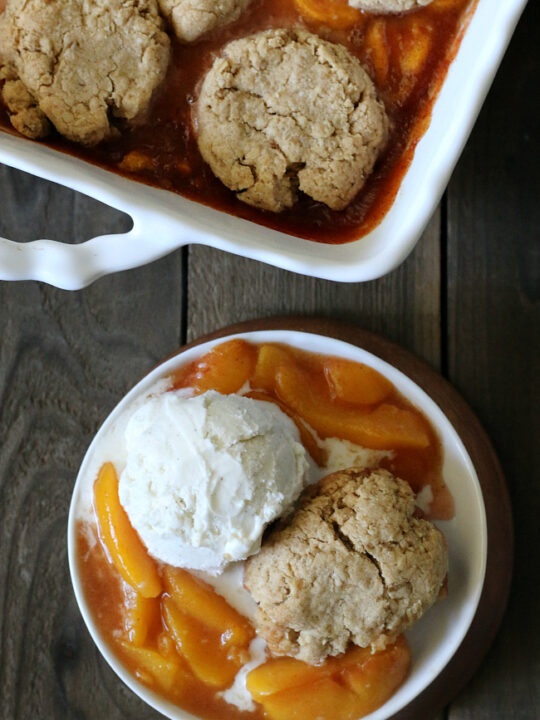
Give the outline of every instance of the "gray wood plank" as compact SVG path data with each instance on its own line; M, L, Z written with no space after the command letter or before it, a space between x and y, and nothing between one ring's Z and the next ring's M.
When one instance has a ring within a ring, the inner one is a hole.
M351 321L366 329L379 332L423 357L435 367L439 367L441 358L440 315L440 212L437 210L417 247L402 266L384 278L364 284L340 284L301 276L205 247L197 246L189 248L188 277L188 339L240 320L283 314L309 314Z
M540 298L539 249L540 226L538 164L539 153L540 97L530 91L540 71L537 43L540 15L538 3L530 3L449 189L448 282L448 341L450 378L476 410L492 438L506 474L513 502L516 532L515 571L509 609L492 650L477 675L451 708L449 720L534 720L540 717L540 672L538 642L540 635L540 615L538 611L538 561L540 500L538 427L540 334L538 304Z
M119 681L100 656L84 626L75 601L68 572L66 541L67 513L74 480L85 451L99 425L129 387L158 361L177 348L183 335L182 319L181 253L177 253L150 266L103 279L80 293L67 293L33 282L0 284L0 607L1 631L0 660L0 717L6 720L90 718L158 718ZM6 168L0 168L0 197L6 198L0 217L0 235L25 240L46 236L77 241L97 233L124 231L129 221L111 209L69 191L55 187Z
M25 242L46 237L67 242L77 243L102 233L126 232L132 225L129 217L97 201L58 185L34 177L24 172L0 165L0 224L2 236L15 241Z

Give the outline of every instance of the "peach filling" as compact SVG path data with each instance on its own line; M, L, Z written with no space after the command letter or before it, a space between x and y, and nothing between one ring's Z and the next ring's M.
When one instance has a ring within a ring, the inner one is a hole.
M123 632L118 644L128 658L136 676L146 683L169 691L174 682L184 682L192 674L210 687L226 688L249 656L248 646L255 633L248 620L234 610L212 587L182 569L165 566L159 571L156 563L148 554L120 503L118 493L118 478L113 464L107 463L102 466L94 486L94 503L100 536L115 569L124 581ZM161 634L161 640L155 641L156 635Z
M198 716L215 720L238 720L248 714L223 701L218 692L231 686L238 671L250 659L249 646L255 635L253 626L208 584L184 569L158 565L148 553L118 499L118 476L112 463L104 463L94 484L94 506L101 543L90 544L81 523L79 538L79 561L85 590L92 612L113 650L138 680ZM409 481L416 492L429 482L433 491L432 517L452 516L452 498L441 478L442 453L435 432L424 416L398 393L390 382L370 367L341 358L322 356L271 343L254 345L238 338L218 345L202 357L177 371L172 378L172 388L191 388L197 394L213 389L225 394L240 391L257 400L275 403L296 423L303 445L321 467L326 464L326 451L317 438L338 437L371 448L393 451L385 466ZM373 655L369 650L353 647L340 657L327 659L321 666L311 666L291 658L271 658L248 673L247 687L257 705L249 714L253 719L288 720L356 720L382 705L403 682L410 666L410 652L403 637L393 645Z
M94 505L99 524L100 536L110 555L113 563L124 580L145 598L153 598L160 594L162 587L156 564L148 554L143 544L131 524L127 515L119 501L118 492L118 479L114 466L110 463L106 463L102 467L94 486Z
M197 395L210 390L214 390L223 394L237 393L249 379L253 372L257 356L255 348L241 340L234 339L216 346L199 360L178 372L174 379L174 388L187 387L192 388Z
M102 466L94 485L94 502L100 539L109 556L100 555L106 566L99 571L100 579L111 568L122 579L123 599L120 609L122 627L110 633L109 640L126 665L141 682L192 711L189 699L204 689L210 694L230 686L240 668L249 661L249 645L255 634L252 625L209 585L186 570L169 566L158 567L139 539L119 501L117 472L110 462ZM385 702L403 681L408 671L410 654L404 638L400 638L393 646L373 655L368 649L355 648L316 667L291 658L271 658L247 674L247 688L265 716L274 720L353 720L368 713ZM107 601L97 615L99 619L110 605ZM95 547L85 549L84 557L97 552ZM259 710L251 714L258 718Z
M347 0L294 0L297 8L300 13L308 23L322 24L333 29L346 29L356 25L362 24L363 15L360 10L350 7Z
M270 660L250 672L247 677L247 688L255 699L262 704L268 717L274 720L316 720L321 717L327 720L354 720L371 712L382 705L402 683L408 672L410 664L410 651L402 635L393 645L383 651L371 654L369 649L353 647L342 656L328 659L320 666L312 666L292 658L278 658Z

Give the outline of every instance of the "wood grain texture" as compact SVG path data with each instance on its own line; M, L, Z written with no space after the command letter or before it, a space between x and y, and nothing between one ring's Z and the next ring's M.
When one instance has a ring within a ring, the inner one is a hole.
M127 232L131 226L131 219L126 215L120 213L97 201L58 185L37 178L24 172L0 165L0 235L14 241L24 242L48 237L52 239L77 243L90 238L98 234Z
M437 209L419 244L403 265L386 277L368 283L342 284L301 276L205 247L197 246L189 248L188 277L188 340L217 328L247 319L287 314L301 314L335 318L353 322L366 329L383 334L421 356L434 367L440 367L441 337L440 332L440 213Z
M0 283L0 616L2 624L0 670L0 717L4 720L83 718L158 718L125 687L103 661L85 629L75 601L68 572L66 540L67 515L71 492L80 461L97 428L128 388L158 360L175 349L181 341L181 262L178 254L146 268L100 280L82 293L65 293L37 283ZM21 240L52 234L62 240L87 238L106 227L112 231L125 229L125 218L94 202L3 167L0 178L3 195L16 189L0 219L0 235L18 235Z
M512 496L516 530L516 555L514 585L508 612L493 649L479 673L452 706L449 720L534 720L540 717L540 667L539 658L540 616L538 604L538 564L540 497L539 415L540 397L539 375L540 221L538 160L540 156L540 95L529 90L540 69L538 51L539 4L532 2L528 6L449 189L448 222L448 365L450 378L479 413L498 450Z

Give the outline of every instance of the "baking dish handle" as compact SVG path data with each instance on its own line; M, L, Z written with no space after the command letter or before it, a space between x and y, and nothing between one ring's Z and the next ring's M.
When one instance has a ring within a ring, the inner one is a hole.
M0 238L0 280L16 281L27 280L38 280L65 290L77 290L85 287L104 275L140 266L165 255L188 241L178 237L178 232L173 234L162 228L160 233L153 226L151 236L136 222L128 233L98 236L79 244L71 244L45 239L22 243ZM126 253L126 245L129 245L129 253Z

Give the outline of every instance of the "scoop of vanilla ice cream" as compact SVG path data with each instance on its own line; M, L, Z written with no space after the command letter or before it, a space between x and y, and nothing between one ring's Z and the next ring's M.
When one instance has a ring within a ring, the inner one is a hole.
M289 417L273 404L235 395L222 395L214 390L188 399L179 392L171 391L150 398L130 417L125 430L127 461L119 482L119 496L132 524L152 556L171 565L217 573L229 562L244 559L259 550L265 526L286 511L304 487L307 468L306 452L300 441L298 430Z

